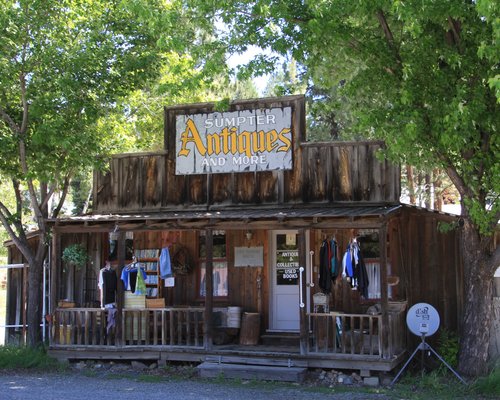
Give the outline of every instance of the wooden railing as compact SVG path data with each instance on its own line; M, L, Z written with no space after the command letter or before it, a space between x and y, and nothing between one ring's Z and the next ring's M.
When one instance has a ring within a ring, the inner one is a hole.
M389 358L399 353L403 348L404 342L402 313L388 314L389 326L387 330L382 330L382 315L377 315L333 313L309 313L312 332L310 338L308 352L313 353L323 353L377 356L381 358ZM384 349L382 332L388 332L388 345Z
M116 310L103 310L99 308L60 308L55 311L51 327L51 345L66 345L97 346L110 345L121 346L154 345L203 348L203 308L194 308L184 307L180 308L170 307L158 309L123 309L121 313L121 327L117 326L119 319Z

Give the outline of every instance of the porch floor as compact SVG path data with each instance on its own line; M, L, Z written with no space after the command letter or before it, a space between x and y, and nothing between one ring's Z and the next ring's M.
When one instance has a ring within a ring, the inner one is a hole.
M169 362L185 362L202 363L206 361L212 362L216 361L258 365L268 365L272 364L279 365L287 364L291 366L299 366L307 368L315 368L380 371L388 372L396 368L405 358L406 352L401 353L389 359L383 359L376 355L343 354L329 353L318 353L310 352L302 355L298 346L268 345L251 345L228 344L215 346L210 351L202 348L179 348L164 346L89 346L77 345L69 346L63 345L51 346L48 351L49 355L62 361L85 360L132 361L132 360L156 362L160 365L165 365Z

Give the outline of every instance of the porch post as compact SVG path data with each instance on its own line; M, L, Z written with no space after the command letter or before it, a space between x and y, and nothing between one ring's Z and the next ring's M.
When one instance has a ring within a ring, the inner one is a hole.
M208 228L206 230L205 242L206 252L205 275L205 299L204 322L204 346L205 350L212 350L212 341L213 337L212 330L213 297L213 234L212 229Z
M124 343L122 340L123 336L122 333L122 312L124 304L124 287L121 283L121 273L123 268L125 264L126 250L126 233L122 230L118 231L117 256L118 264L115 272L117 275L118 285L117 283L116 303L117 309L116 318L115 339L115 343L119 345L123 345Z
M52 315L57 307L57 293L60 286L59 274L60 268L60 258L61 254L60 250L61 246L61 238L59 233L55 230L52 231L53 236L52 236L51 257L50 255L51 262L50 269L51 267L50 280L50 297L48 313Z
M388 273L387 266L387 223L385 222L379 230L380 261L381 299L382 323L382 331L378 333L381 335L382 343L382 353L383 358L389 358L391 355L389 351L390 342L389 341L389 333L390 335L388 312L388 292L387 277Z
M301 281L303 283L299 288L300 294L300 298L303 299L304 305L303 307L299 308L300 318L300 354L303 355L307 353L308 329L306 307L307 309L308 299L305 298L307 293L306 288L307 265L306 244L306 234L304 229L299 229L298 234L299 263L299 266L304 268L303 279L299 281L299 285Z

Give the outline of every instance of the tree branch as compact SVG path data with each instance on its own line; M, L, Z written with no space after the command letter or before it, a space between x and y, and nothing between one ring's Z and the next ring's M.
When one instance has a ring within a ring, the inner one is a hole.
M23 201L20 189L20 182L16 179L12 179L13 188L15 193L16 201L16 214L19 216L13 222L16 228L21 239L25 239L25 234L22 223L22 205ZM9 215L12 216L10 212L7 210Z
M21 137L19 141L19 148L20 162L23 174L25 175L25 177L30 195L30 200L37 222L40 228L41 220L43 220L43 215L38 202L37 196L33 182L33 178L29 177L27 162L26 157L26 149L24 139Z
M460 35L459 30L460 32L460 25L459 21L455 20L451 17L448 17L448 24L453 37L453 40L456 45L458 49L459 53L462 53Z
M377 17L384 33L384 35L389 46L394 53L394 55L398 64L402 64L401 58L397 49L395 43L394 37L388 23L385 15L383 11L379 9L377 12Z
M62 191L61 197L59 201L57 206L52 213L52 218L56 218L61 210L68 192L70 180L70 176L68 174L65 178Z
M20 72L20 76L21 96L23 108L23 116L20 130L20 134L23 135L25 134L27 129L28 123L28 102L26 96L26 81L24 72Z
M5 229L13 241L14 241L17 247L17 243L16 240L20 240L18 236L14 230L13 230L9 221L12 217L12 215L8 209L3 202L0 201L0 219Z
M0 108L0 115L2 119L9 127L15 134L20 134L20 129L13 119L10 116L1 106Z

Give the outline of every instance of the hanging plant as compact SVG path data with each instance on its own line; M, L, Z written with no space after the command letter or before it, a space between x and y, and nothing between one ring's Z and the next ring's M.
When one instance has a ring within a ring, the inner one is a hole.
M85 266L89 260L89 257L87 253L86 249L83 245L79 244L73 244L66 247L63 251L62 258L61 258L63 262L70 266L74 266L77 270Z

